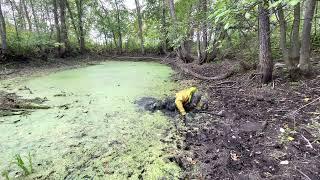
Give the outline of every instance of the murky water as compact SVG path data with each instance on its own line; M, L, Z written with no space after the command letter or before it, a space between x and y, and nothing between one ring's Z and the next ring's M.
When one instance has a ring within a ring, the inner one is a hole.
M9 169L11 177L21 171L17 166L11 163L15 154L21 154L24 159L30 151L32 158L35 172L27 178L54 179L123 179L132 178L157 179L163 177L176 178L179 174L179 169L176 165L165 160L166 152L164 151L174 144L166 144L159 140L168 135L168 129L172 127L172 123L160 113L139 112L133 102L140 97L145 96L161 97L167 94L172 94L175 85L168 80L172 71L169 67L155 63L139 62L107 62L100 65L54 73L46 76L2 82L2 87L7 86L13 91L26 97L45 97L49 100L46 104L53 108L46 110L38 110L27 116L18 116L1 118L0 125L0 170ZM31 89L32 95L29 91L16 90L25 86Z

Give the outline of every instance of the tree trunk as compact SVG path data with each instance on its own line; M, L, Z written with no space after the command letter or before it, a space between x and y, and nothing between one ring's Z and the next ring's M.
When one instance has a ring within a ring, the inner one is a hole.
M305 12L303 29L302 34L301 49L300 53L301 52L299 63L299 68L303 74L308 75L310 74L311 68L310 64L311 44L311 35L312 21L314 13L315 8L316 0L307 0L306 3L305 8Z
M1 41L1 45L2 45L1 47L4 53L6 52L7 48L7 44L6 29L6 25L4 17L2 11L2 3L0 0L0 25Z
M289 57L289 53L286 43L287 45L287 23L285 19L284 14L282 7L282 4L280 4L277 9L278 19L279 17L280 31L280 47L282 51L283 59L287 65L289 69L291 69L293 65L290 60Z
M294 66L297 66L299 62L300 52L300 34L299 30L300 28L300 3L298 3L294 8L294 20L292 25L291 42L290 56L291 62L295 63L294 64Z
M176 49L178 57L184 61L186 63L192 62L193 60L189 53L189 48L185 48L186 42L184 42L189 40L185 40L181 42L179 47ZM177 23L177 18L175 12L174 0L169 0L170 15L171 17L175 32L176 34L178 30ZM177 38L177 35L175 35L175 38Z
M120 11L118 6L118 2L117 1L119 0L115 0L116 12L117 10L116 14L118 33L118 53L121 54L122 54L122 39L121 26L120 15Z
M75 19L74 20L74 16L69 2L68 0L66 2L67 11L68 10L71 21L71 23L74 29L76 36L79 46L80 48L80 39L79 35L78 30Z
M78 0L74 1L76 2L78 17L79 34L80 35L79 39L80 51L82 54L85 50L85 38L83 24L83 0Z
M165 0L161 0L162 4L161 2L162 7L161 11L161 15L162 29L161 27L162 41L161 39L162 43L161 43L162 45L162 49L163 53L168 54L167 49L168 45L167 47L167 37L168 31L167 33L166 14L166 7Z
M54 28L52 24L52 22L49 11L48 5L45 5L46 15L46 17L49 23L50 37L49 35L50 40L51 40L53 32L54 32L53 28Z
M196 34L197 32L197 57L199 61L199 64L201 59L202 59L201 47L200 32L198 27Z
M143 26L142 22L141 9L140 5L139 0L135 0L137 15L138 19L139 33L140 43L141 49L141 53L144 54L145 54L144 44L143 31L142 26Z
M317 35L317 18L314 18L314 37L318 36ZM317 17L318 11L318 1L316 1L315 8L315 15L313 16Z
M27 12L28 11L24 11L23 5L23 1L25 0L21 0L19 3L19 7L14 0L13 1L13 2L15 6L19 16L19 24L20 28L25 30L26 28L26 26L25 17L24 17Z
M58 0L60 1L59 6L60 4L60 15L61 31L61 42L63 43L63 47L61 49L61 56L64 57L66 52L67 52L69 48L68 39L67 29L66 22L66 0Z
M206 62L207 62L208 53L207 55L208 42L207 40L208 36L207 29L208 31L207 24L207 0L202 0L202 11L203 15L202 22L202 46L203 50L201 59L200 64L202 64Z
M25 14L28 24L28 27L29 31L32 31L32 25L31 20L29 15L27 6L25 0L21 0L21 2L23 5L23 7ZM12 3L11 0L10 3Z
M33 0L30 0L30 2L32 13L34 20L35 24L34 22L36 29L36 30L39 35L39 25L38 18L36 12L34 8Z
M17 39L21 39L19 37L19 34L17 22L15 14L14 6L12 1L10 0L9 0L11 7L11 11L12 9L14 23L15 27L16 35Z
M173 23L176 29L177 27L176 28L177 24L177 20L175 12L174 0L168 0L169 2L170 14L173 21Z
M259 6L259 57L260 65L261 81L264 85L272 81L272 77L273 65L271 54L270 31L270 23L269 12L268 8L269 4L268 0L264 0Z
M56 41L60 44L57 47L57 55L60 56L61 56L61 44L60 46L61 40L61 35L59 21L58 8L58 4L57 4L59 0L52 0L53 6L54 21L56 30Z

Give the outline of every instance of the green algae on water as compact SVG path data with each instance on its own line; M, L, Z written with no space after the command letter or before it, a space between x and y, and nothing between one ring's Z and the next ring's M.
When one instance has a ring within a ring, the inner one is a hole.
M54 108L46 110L38 110L27 116L16 116L2 118L0 125L1 138L0 155L0 171L4 170L9 166L6 160L11 158L15 154L26 156L29 151L33 154L34 172L27 178L76 179L84 178L103 179L122 179L133 178L158 179L164 177L176 179L181 171L174 163L169 163L165 161L166 152L163 150L170 148L173 144L165 144L159 140L165 137L165 132L174 125L161 113L139 112L133 102L139 98L145 96L163 97L170 94L176 85L168 80L172 71L169 67L157 63L137 62L114 62L110 61L99 65L59 72L44 76L25 79L19 79L13 84L16 93L26 98L32 98L39 97L48 99L47 105ZM24 86L28 87L33 92L17 90ZM10 172L19 171L13 168Z

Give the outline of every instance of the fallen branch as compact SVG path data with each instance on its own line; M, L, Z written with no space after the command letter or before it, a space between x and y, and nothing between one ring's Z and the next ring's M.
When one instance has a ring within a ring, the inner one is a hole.
M300 170L296 168L296 170L308 180L310 180L312 179Z
M298 112L304 108L320 100L320 97L316 99L309 103L305 105L304 105L296 110L290 113L292 115L296 114Z
M309 147L313 149L313 147L309 140L305 137L302 135L300 136L306 141L308 145L305 146L308 147Z
M235 81L222 81L224 82L216 83L215 86L226 84L234 84L238 82Z
M209 114L212 115L222 117L226 116L223 114L213 112L205 111L199 111L199 113Z
M199 79L204 80L222 80L227 78L231 76L235 73L235 70L232 70L226 73L219 76L210 77L204 76L193 71L185 67L184 67L178 63L177 64L177 65L180 69L186 73L191 75Z

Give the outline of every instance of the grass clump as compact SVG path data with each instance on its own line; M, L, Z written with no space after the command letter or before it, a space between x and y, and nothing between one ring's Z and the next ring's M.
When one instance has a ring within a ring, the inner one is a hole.
M16 154L14 157L14 164L16 164L23 172L25 176L27 176L33 172L32 160L31 155L29 152L28 157L28 165L22 160L24 159L22 159L20 154Z

